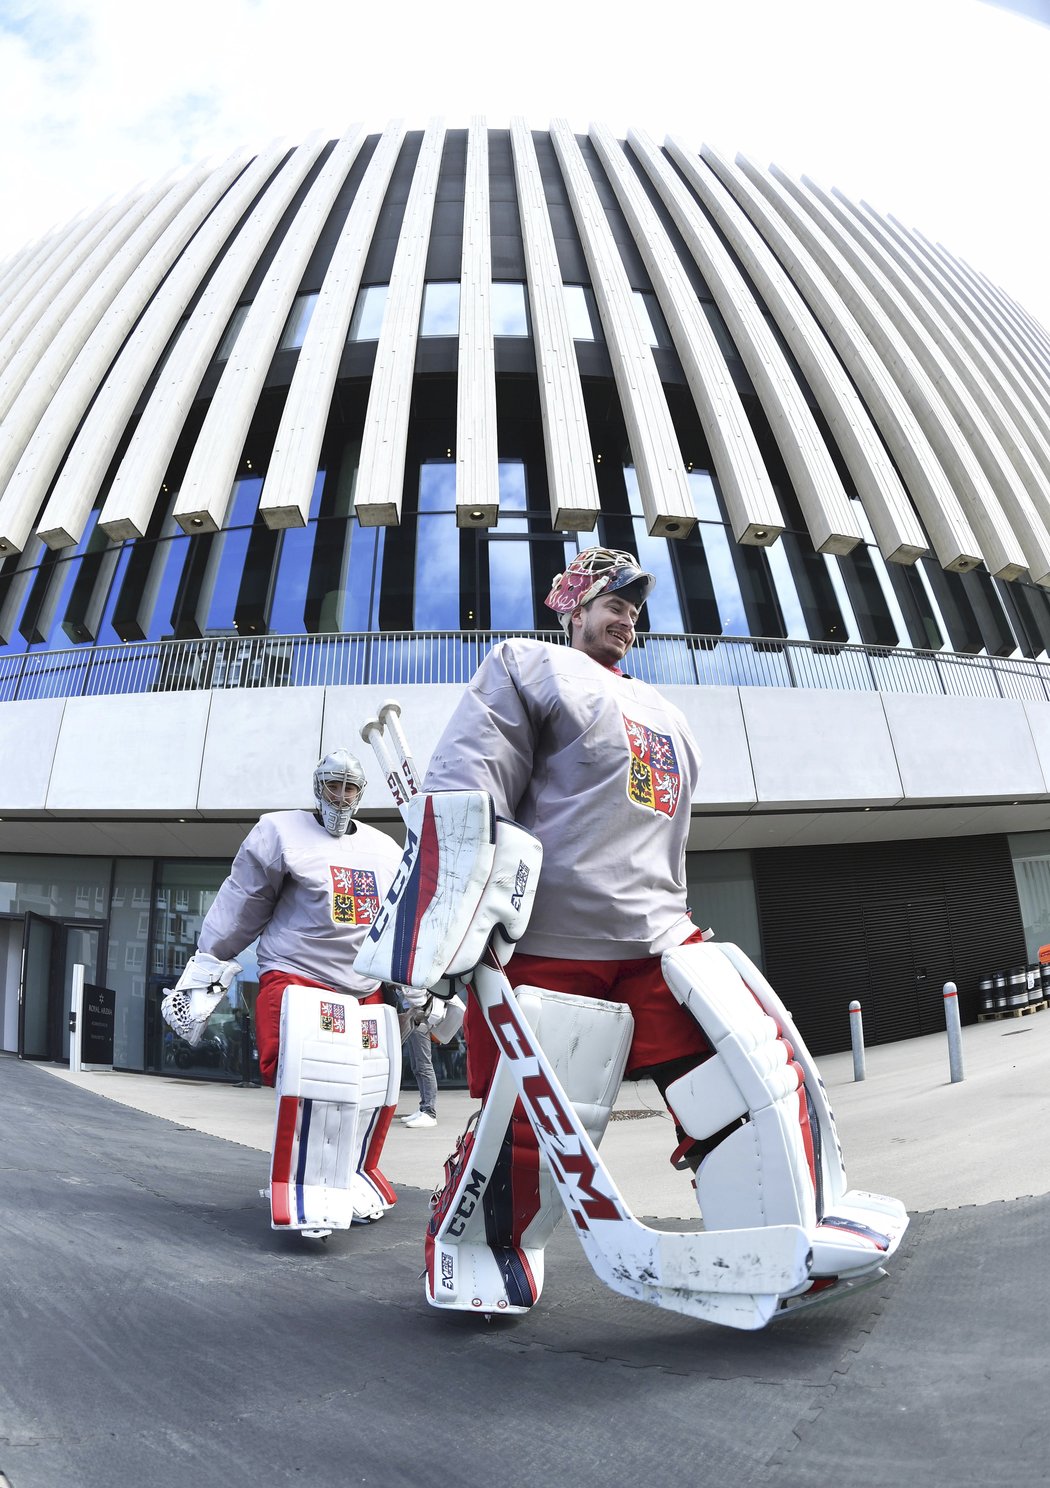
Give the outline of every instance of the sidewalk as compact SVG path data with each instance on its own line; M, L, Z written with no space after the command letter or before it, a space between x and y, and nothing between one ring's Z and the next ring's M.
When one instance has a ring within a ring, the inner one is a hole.
M1050 1146L1043 1135L1050 1126L1050 1010L968 1026L962 1030L964 1080L952 1085L944 1033L868 1049L865 1081L855 1083L850 1052L823 1056L818 1062L835 1112L850 1185L899 1197L911 1212L951 1208L1050 1192ZM42 1066L52 1074L111 1100L268 1154L272 1136L274 1092L159 1076L106 1072L71 1073L59 1066ZM676 1143L670 1119L652 1082L624 1082L601 1150L630 1207L640 1215L692 1219L696 1209L688 1181L665 1161ZM441 1176L443 1162L477 1103L464 1090L444 1090L440 1094L436 1128L406 1130L395 1120L384 1151L383 1168L393 1184L431 1190ZM416 1108L414 1091L403 1090L397 1111L403 1115Z

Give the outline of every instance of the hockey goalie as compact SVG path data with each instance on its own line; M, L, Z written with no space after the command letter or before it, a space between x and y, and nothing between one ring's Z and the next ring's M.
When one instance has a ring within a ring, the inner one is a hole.
M162 1015L176 1033L192 1045L200 1041L209 1018L241 968L233 958L259 936L260 986L254 1014L262 1083L275 1086L277 1099L268 1193L272 1227L321 1238L335 1230L381 1219L397 1198L380 1167L380 1157L397 1102L401 1076L401 1036L395 990L354 970L353 957L374 921L400 862L400 852L390 837L354 819L366 781L360 762L346 750L333 749L318 762L313 774L314 809L265 814L247 836L202 925L197 950L162 1005Z
M878 1275L908 1225L899 1201L847 1188L834 1121L818 1072L781 1000L742 951L704 939L690 921L685 892L685 848L700 756L681 711L623 669L638 616L655 582L629 554L590 548L556 578L547 601L565 627L568 646L517 638L496 645L477 671L434 750L422 790L399 783L409 842L393 887L357 958L357 970L435 994L457 978L472 989L467 1011L468 1081L482 1111L451 1158L427 1238L427 1296L433 1305L486 1312L525 1312L541 1295L544 1248L564 1207L598 1275L627 1295L733 1326L759 1328L779 1311ZM704 1228L686 1236L652 1230L631 1216L597 1152L623 1074L654 1079L675 1119L679 1143L670 1158L694 1183ZM387 733L410 781L415 781L394 704L364 732L387 769Z

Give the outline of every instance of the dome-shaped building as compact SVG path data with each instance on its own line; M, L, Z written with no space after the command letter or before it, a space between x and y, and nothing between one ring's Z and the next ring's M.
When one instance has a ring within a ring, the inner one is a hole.
M1050 929L1050 338L1009 296L925 237L836 192L669 138L487 126L462 128L360 130L205 166L97 208L0 266L0 1051L62 1057L71 967L114 994L116 1064L153 1070L174 1056L156 1011L244 832L263 810L310 804L310 769L323 749L349 743L371 771L365 814L398 828L357 728L386 696L397 696L422 761L463 685L495 637L552 626L541 598L575 549L597 543L634 550L658 578L630 669L671 692L690 718L706 759L690 837L693 916L760 960L818 1051L849 1044L848 1002L861 999L869 1041L943 1027L941 986L953 978L972 1019L983 977L1033 962ZM234 1059L219 1037L209 1056L220 1074Z

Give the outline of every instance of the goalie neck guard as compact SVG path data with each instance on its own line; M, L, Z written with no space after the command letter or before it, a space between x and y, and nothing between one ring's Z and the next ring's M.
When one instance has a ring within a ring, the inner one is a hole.
M655 576L643 570L634 556L624 551L595 547L580 551L565 570L553 579L551 591L543 603L556 613L563 628L568 630L571 615L578 608L606 593L612 593L632 585L637 586L639 607L644 604L656 583Z
M326 831L337 838L348 831L366 785L364 770L357 758L344 749L336 749L325 755L315 767L313 778L314 795L321 821Z

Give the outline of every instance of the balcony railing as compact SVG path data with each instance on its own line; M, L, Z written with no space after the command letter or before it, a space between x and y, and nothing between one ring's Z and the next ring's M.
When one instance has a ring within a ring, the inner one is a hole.
M140 642L108 647L83 647L0 656L0 701L248 687L381 686L465 683L494 644L519 632L384 632ZM631 675L660 686L744 686L873 691L1041 700L1050 700L1050 662L776 639L649 634L640 637L628 660ZM560 633L539 633L536 638L562 642Z

